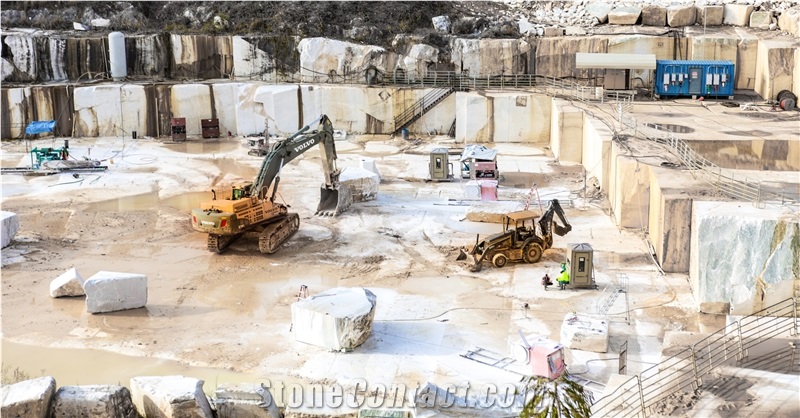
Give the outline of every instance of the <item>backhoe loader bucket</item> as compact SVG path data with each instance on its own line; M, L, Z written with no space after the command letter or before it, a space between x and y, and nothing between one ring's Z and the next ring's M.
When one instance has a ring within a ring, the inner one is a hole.
M353 201L352 194L349 188L340 184L338 187L334 188L321 187L320 192L320 201L316 213L319 216L336 216L346 210Z
M468 260L470 267L470 271L475 272L479 272L482 268L482 263L477 263L477 258L473 255L467 252L465 249L461 248L458 256L456 260L461 261Z
M462 248L461 247L460 252L457 258L457 261L462 261L467 259L468 257L468 253Z

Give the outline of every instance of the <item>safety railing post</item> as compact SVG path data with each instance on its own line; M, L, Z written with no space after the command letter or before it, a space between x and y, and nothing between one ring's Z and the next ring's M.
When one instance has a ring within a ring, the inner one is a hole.
M647 417L644 399L643 389L642 385L641 380L638 375L636 375L637 383L637 388L639 393L640 403L641 412L643 417Z

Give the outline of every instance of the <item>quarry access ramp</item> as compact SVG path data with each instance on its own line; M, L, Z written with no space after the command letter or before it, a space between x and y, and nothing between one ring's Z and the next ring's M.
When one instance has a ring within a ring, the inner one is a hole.
M797 348L800 329L798 297L784 300L751 315L743 317L657 364L628 379L601 398L592 407L592 417L646 417L665 413L671 399L678 398L683 394L691 395L700 390L707 389L718 377L713 375L724 370L747 369L764 371L769 376L791 375L796 381L796 375L800 373L800 352ZM752 407L761 412L766 412L773 408L781 408L782 403L766 399L762 405L756 400ZM773 339L782 337L796 340L794 345L773 349ZM765 348L769 353L764 356Z

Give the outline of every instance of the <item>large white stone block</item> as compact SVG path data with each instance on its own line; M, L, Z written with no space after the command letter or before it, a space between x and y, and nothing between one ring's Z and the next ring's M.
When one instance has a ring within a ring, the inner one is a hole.
M141 274L100 271L86 280L84 284L84 290L86 294L86 310L90 313L99 313L140 308L145 306L147 302L147 277Z
M75 268L71 268L59 276L50 283L50 296L54 298L72 296L81 296L85 295L83 287L83 278Z
M86 386L66 386L59 388L55 395L52 418L130 418L138 416L132 402L130 392L127 388L117 385L88 385Z
M234 63L233 67L234 75L237 80L259 80L268 81L273 79L274 71L273 72L274 60L268 53L259 47L258 42L259 38L232 36L231 40L233 53L233 59Z
M438 62L438 49L429 45L423 44L413 44L409 50L406 56L401 59L398 63L398 67L406 71L409 75L414 74L425 74L429 65L432 63L434 64Z
M304 38L298 44L297 48L300 54L300 74L302 79L308 81L326 81L332 73L339 77L355 72L362 75L370 64L383 71L387 70L388 53L384 48L370 45L364 45L325 38Z
M785 31L795 36L796 37L800 37L800 8L795 8L793 9L785 10L779 15L778 20L778 25L781 31Z
M769 40L760 40L758 44L755 77L755 85L754 90L764 98L774 100L781 90L788 90L797 89L793 85L794 72L797 64L794 60L795 54L797 47L793 41L785 40L767 39Z
M729 306L735 308L734 314L747 315L785 299L793 296L793 285L798 279L796 267L800 262L800 221L780 208L770 208L758 209L747 203L727 202L695 202L692 210L690 275L692 291L703 312L712 313L723 313L718 308Z
M240 384L222 384L218 386L215 392L214 404L217 414L217 418L281 418L281 414L276 403L269 390L264 387L256 387L252 384L238 383Z
M568 313L565 317L561 327L560 338L561 344L572 349L602 353L607 352L609 338L608 321L606 317L586 314Z
M656 26L661 27L666 26L666 8L662 6L656 5L648 5L643 7L641 14L642 21L642 25L649 26Z
M352 194L353 202L361 202L376 199L379 190L380 180L380 175L366 169L358 167L345 167L340 176L340 183L344 186L350 189L350 193Z
M4 417L35 418L45 418L49 416L49 412L52 400L56 390L56 383L54 378L47 376L2 386L2 405L0 408L0 416Z
M749 22L750 16L754 9L752 5L742 4L725 4L724 7L723 23L726 25L741 26L747 26Z
M297 341L326 348L334 351L351 350L362 344L370 336L376 304L376 296L370 291L364 288L334 288L291 304L294 337Z
M434 29L440 32L445 33L449 33L451 28L451 21L448 15L444 15L442 16L437 16L432 18L432 22Z
M695 6L690 4L691 5L676 5L667 7L667 24L671 27L681 27L694 25L696 21L696 10Z
M213 418L214 414L207 398L203 391L204 381L189 377L179 376L149 376L147 377L135 377L130 380L131 394L132 400L138 412L144 417L183 418Z
M73 100L75 113L74 130L73 136L79 137L84 136L92 137L103 136L122 136L120 128L123 124L122 117L122 98L120 85L109 84L85 87L76 87L73 91Z
M590 2L586 5L585 9L588 14L597 18L599 23L605 23L608 19L609 13L613 10L613 5L606 3L594 2Z
M697 6L696 18L698 25L713 26L718 26L723 24L724 8L722 5L708 5L706 6Z
M2 221L2 233L0 236L0 240L2 241L2 245L0 247L4 248L8 246L17 233L19 229L19 222L16 213L4 211L0 211L0 218Z
M620 7L614 9L608 13L608 24L625 25L635 25L640 17L642 11L642 7Z
M772 21L772 12L766 11L753 11L750 16L749 22L749 26L753 28L762 29L768 29Z
M360 167L373 173L379 176L379 180L381 177L380 172L373 158L365 157L360 157Z

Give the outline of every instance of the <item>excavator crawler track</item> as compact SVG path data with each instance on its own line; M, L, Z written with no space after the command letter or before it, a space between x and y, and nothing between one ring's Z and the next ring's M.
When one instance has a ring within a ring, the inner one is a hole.
M299 230L299 216L295 213L291 213L281 219L266 226L263 231L259 234L259 252L266 254L271 254L277 251L285 241L286 241Z
M217 253L222 253L236 240L244 234L239 234L227 236L209 234L207 243L209 251Z

